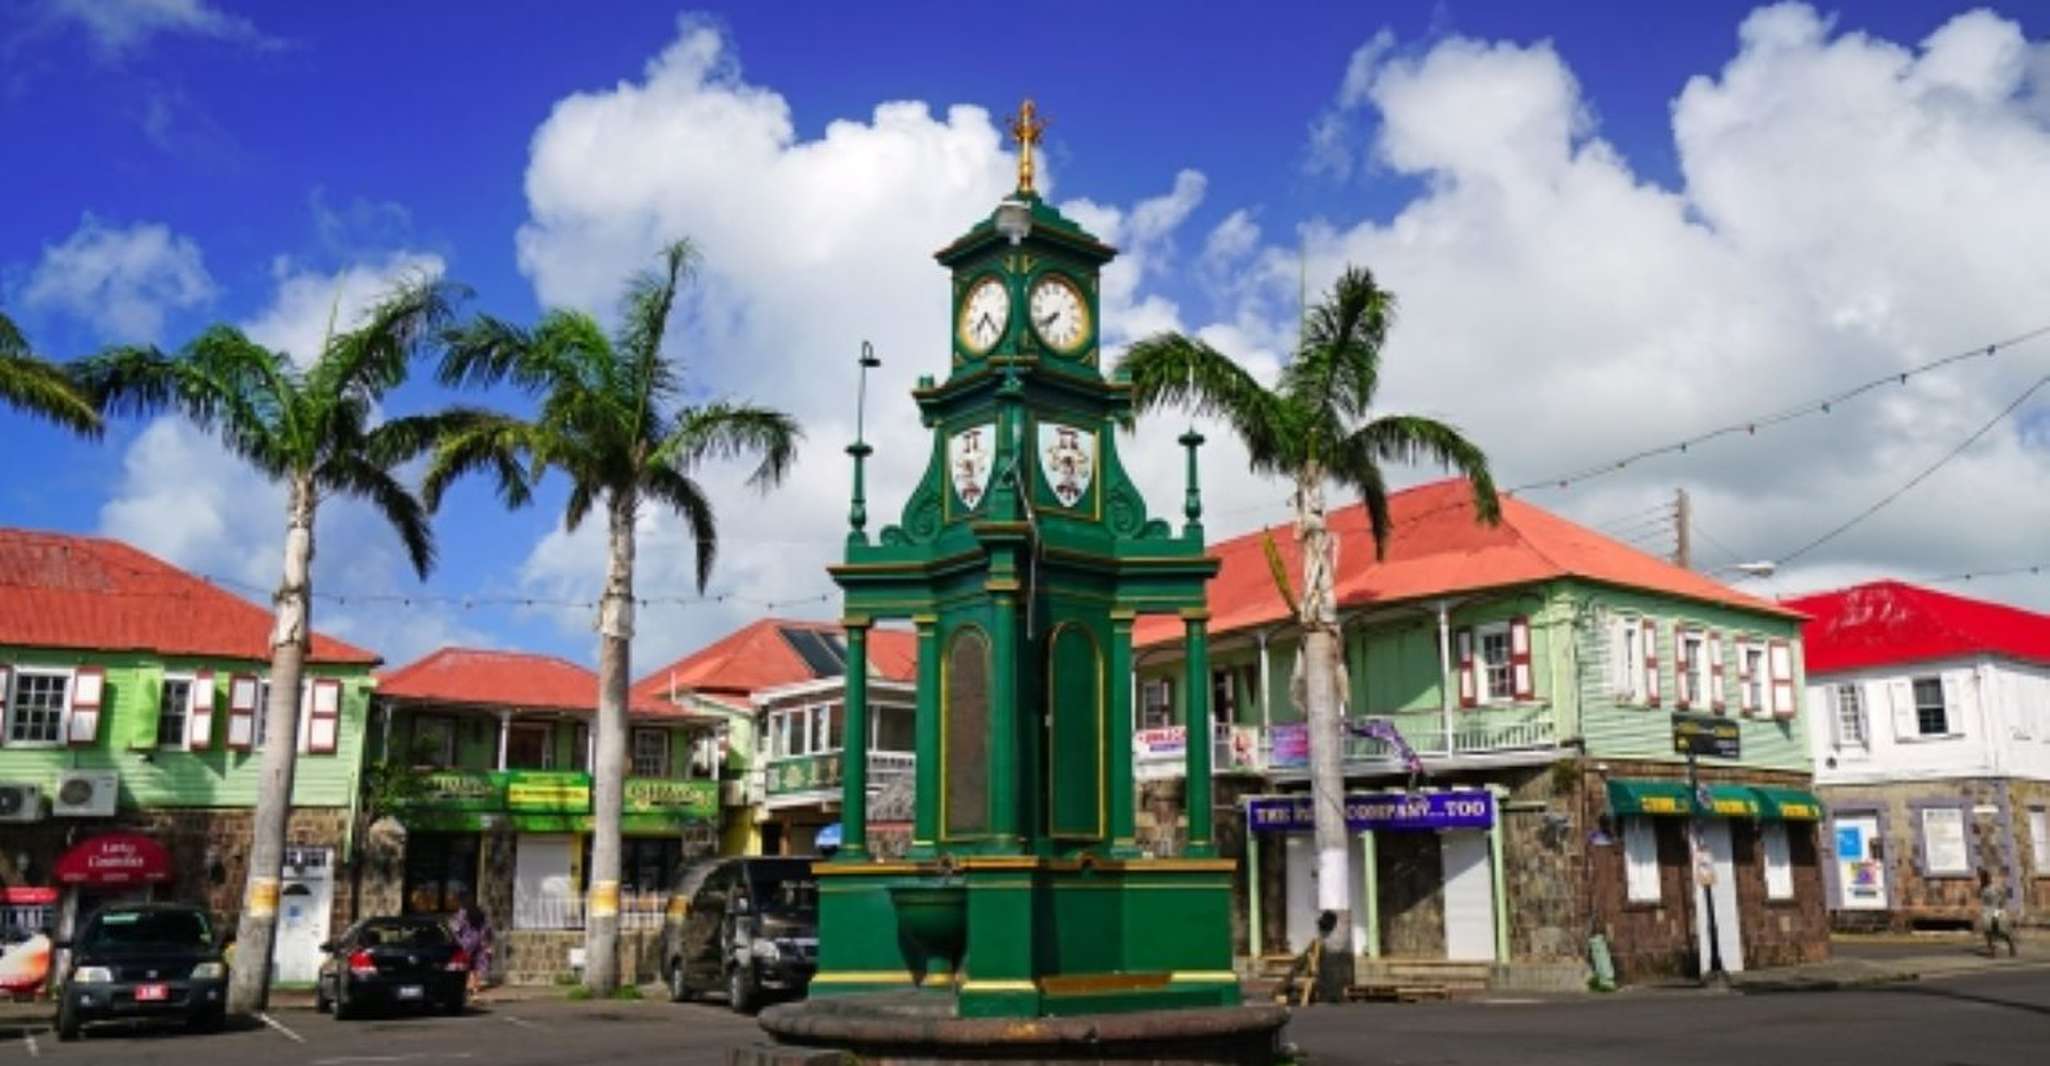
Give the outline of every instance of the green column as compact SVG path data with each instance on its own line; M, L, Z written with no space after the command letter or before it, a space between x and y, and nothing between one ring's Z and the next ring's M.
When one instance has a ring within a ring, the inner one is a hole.
M1017 675L1016 596L1007 591L996 594L992 621L993 667L989 690L991 818L991 834L1000 848L1014 851L1019 842L1019 762L1022 755L1017 717Z
M1109 713L1105 741L1108 745L1106 796L1109 807L1109 827L1113 855L1129 858L1139 856L1134 825L1136 805L1133 767L1132 646L1134 612L1120 609L1111 613L1112 635L1107 677L1111 690L1109 694Z
M1243 801L1240 808L1245 821L1245 869L1247 881L1248 919L1248 955L1256 964L1263 954L1263 930L1260 887L1261 887L1259 858L1261 837L1253 831L1249 801Z
M1212 757L1213 739L1209 702L1209 671L1207 647L1207 610L1186 608L1183 613L1185 625L1186 676L1185 685L1187 691L1185 723L1186 790L1189 830L1187 854L1196 857L1211 857L1215 854L1212 801Z
M941 669L936 615L918 615L913 617L917 638L917 681L915 729L915 795L914 820L910 854L915 857L927 857L934 853L939 833L938 806L940 783L940 706L939 693Z
M1493 894L1495 962L1507 964L1510 958L1510 935L1508 902L1506 896L1506 884L1502 819L1502 808L1507 792L1498 786L1490 786L1489 790L1493 795L1494 818L1488 830Z
M863 618L850 618L843 621L846 639L846 655L844 679L844 735L842 739L842 844L837 858L843 861L861 861L867 858L866 835L867 762L869 733L866 683L868 678L867 635L870 620Z
M1364 937L1363 952L1370 958L1379 958L1381 954L1380 934L1378 919L1378 877L1376 839L1374 831L1365 829L1360 835L1362 847L1362 867L1361 908Z

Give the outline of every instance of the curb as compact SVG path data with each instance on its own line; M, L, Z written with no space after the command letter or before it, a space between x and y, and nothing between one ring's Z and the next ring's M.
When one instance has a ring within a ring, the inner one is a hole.
M1746 981L1732 985L1732 991L1745 995L1765 995L1839 991L1921 981L1923 975L1915 970L1893 972L1842 978L1795 978Z

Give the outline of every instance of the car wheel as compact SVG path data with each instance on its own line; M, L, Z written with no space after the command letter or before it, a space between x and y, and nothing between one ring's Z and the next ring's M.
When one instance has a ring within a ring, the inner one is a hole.
M671 1002L687 1002L693 998L692 992L687 983L685 967L680 959L671 963L668 976L669 994Z
M455 991L442 1005L442 1013L451 1016L460 1016L464 1014L466 1009L466 990L459 986Z
M327 981L317 979L315 991L315 1008L318 1013L329 1013L332 1009L333 1005L327 994Z
M71 999L68 995L60 999L56 1023L56 1031L59 1041L76 1041L81 1035L81 1024Z
M218 1008L205 1011L192 1017L188 1022L188 1030L197 1033L218 1033L225 1027L225 1008Z
M727 985L729 1004L732 1010L744 1014L751 1014L756 1010L759 993L751 977L745 968L735 966L729 972Z
M337 980L336 992L332 1007L334 1017L339 1020L346 1020L356 1018L359 1013L358 1006L351 1001L346 982Z

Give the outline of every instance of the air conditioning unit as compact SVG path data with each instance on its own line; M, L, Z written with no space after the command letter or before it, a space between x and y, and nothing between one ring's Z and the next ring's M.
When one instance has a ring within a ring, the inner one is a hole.
M43 818L42 790L35 784L15 782L0 782L0 823L33 822Z
M52 815L70 817L110 817L116 813L119 773L111 770L74 770L60 772L52 804Z

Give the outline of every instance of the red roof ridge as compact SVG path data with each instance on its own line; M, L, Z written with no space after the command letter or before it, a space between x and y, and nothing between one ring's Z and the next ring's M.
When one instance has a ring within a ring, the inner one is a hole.
M1803 635L1811 675L1893 665L1980 656L1993 656L2050 666L2050 616L2006 603L1974 599L1890 578L1792 598L1786 601L1811 616Z

